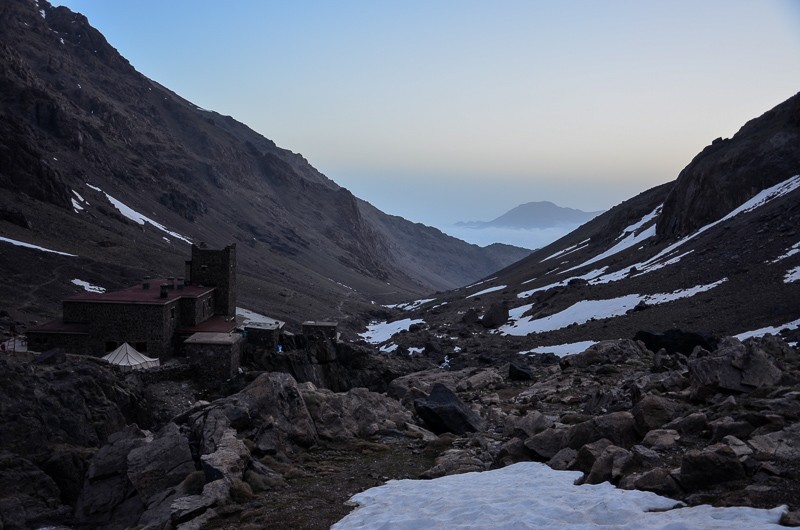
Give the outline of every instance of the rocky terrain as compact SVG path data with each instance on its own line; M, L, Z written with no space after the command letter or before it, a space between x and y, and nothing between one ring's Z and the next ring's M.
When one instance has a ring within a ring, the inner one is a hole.
M352 494L394 478L433 478L456 473L487 470L522 461L542 461L554 468L583 471L585 483L611 482L621 488L651 491L694 505L773 507L786 504L785 524L800 524L800 392L800 353L773 336L744 341L725 337L686 349L693 337L642 336L639 340L603 341L579 354L562 357L545 353L456 370L432 367L430 362L375 355L377 362L368 366L348 361L351 346L342 343L307 349L299 373L323 383L313 365L331 361L325 350L344 354L334 361L341 373L386 389L383 394L360 386L336 393L283 372L264 372L253 365L225 390L203 388L194 374L172 364L150 372L125 374L94 359L69 356L50 365L2 358L2 437L0 521L6 529L57 524L78 528L326 528L349 512L345 502Z
M342 320L343 342L296 342L282 353L247 348L241 375L214 386L201 373L176 359L153 371L124 373L90 357L0 354L0 529L65 525L71 528L327 528L352 509L344 503L352 494L394 478L432 478L532 460L583 472L582 483L611 482L619 487L653 491L690 504L787 506L783 523L800 525L800 353L800 94L746 124L732 139L713 141L674 181L647 191L598 216L564 238L531 254L508 248L481 249L378 211L318 173L299 155L283 150L231 119L198 108L136 72L82 16L40 1L12 0L0 5L0 230L4 295L0 331L5 336L57 311L60 298L77 290L72 278L111 288L135 283L143 275L181 274L189 239L219 246L238 241L241 304L293 323L310 317ZM19 246L8 239L51 250Z
M370 309L372 302L385 303L466 284L526 256L528 251L505 246L481 248L444 235L437 230L382 213L318 172L300 155L281 148L232 118L202 109L137 72L83 16L41 0L9 0L0 9L0 237L61 252L43 252L1 241L0 281L3 291L3 308L21 323L52 318L58 313L60 300L81 290L70 282L76 278L111 290L132 285L144 276L161 277L182 275L190 240L220 247L237 242L242 306L294 323L309 319L346 320L349 315Z

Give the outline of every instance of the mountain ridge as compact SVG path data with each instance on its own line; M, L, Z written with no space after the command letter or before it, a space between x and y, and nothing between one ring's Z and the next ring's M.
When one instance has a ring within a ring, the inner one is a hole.
M466 284L527 254L523 249L495 253L378 211L317 171L303 156L286 150L230 117L203 109L137 72L81 14L41 1L11 0L0 5L0 85L2 102L0 132L0 233L12 239L78 255L74 259L4 244L5 309L22 321L45 319L57 315L60 299L77 291L70 279L79 278L111 289L134 284L143 276L179 275L189 247L154 226L154 222L189 240L219 247L238 243L242 304L295 324L306 319L338 319L346 322L353 315L378 311L372 302L387 302ZM118 204L154 221L142 224L125 216ZM418 242L437 241L438 252L418 252Z

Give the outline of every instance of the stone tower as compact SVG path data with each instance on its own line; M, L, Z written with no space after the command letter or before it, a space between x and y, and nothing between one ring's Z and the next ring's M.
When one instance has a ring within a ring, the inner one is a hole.
M220 250L209 249L202 243L198 245L192 244L191 260L186 262L186 276L192 285L202 285L216 288L214 300L214 313L234 317L236 312L236 245L232 244Z

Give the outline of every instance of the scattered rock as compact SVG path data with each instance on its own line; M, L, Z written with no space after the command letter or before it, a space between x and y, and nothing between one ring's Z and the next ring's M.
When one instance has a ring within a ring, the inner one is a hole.
M428 398L415 400L414 405L416 411L433 433L440 434L446 432L457 434L462 434L469 432L482 431L485 421L460 400L456 394L440 383L435 383Z

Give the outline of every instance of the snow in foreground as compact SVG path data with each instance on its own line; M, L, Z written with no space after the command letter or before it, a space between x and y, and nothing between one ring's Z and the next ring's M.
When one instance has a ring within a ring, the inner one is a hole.
M621 490L609 484L575 486L573 482L583 474L575 471L555 471L541 463L523 462L498 470L449 476L431 480L395 480L355 495L350 500L359 507L331 528L336 530L377 528L415 530L420 528L519 529L549 528L594 529L605 527L630 530L694 528L729 530L760 528L782 528L777 524L786 507L769 510L742 507L714 508L708 505L670 509L681 503L649 492Z

